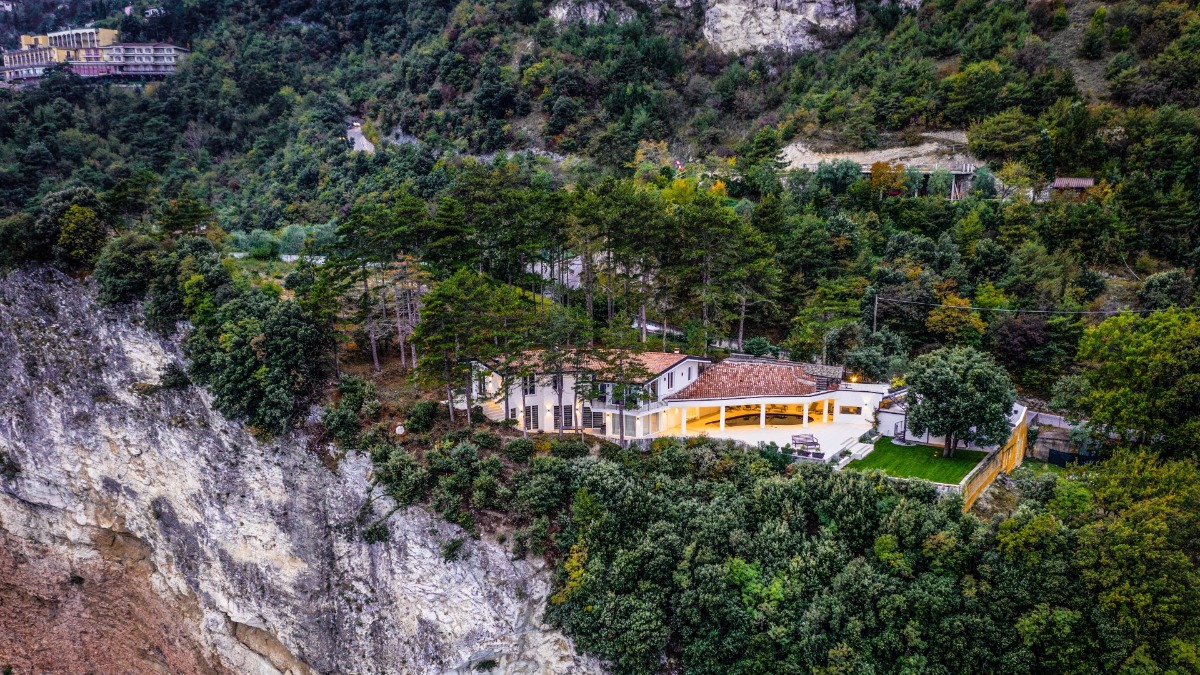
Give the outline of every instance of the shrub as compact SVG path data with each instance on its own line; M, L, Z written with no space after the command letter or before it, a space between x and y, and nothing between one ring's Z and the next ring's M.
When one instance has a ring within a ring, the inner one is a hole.
M1165 309L1172 306L1187 306L1190 302L1192 291L1191 282L1186 273L1180 270L1169 270L1151 275L1145 279L1142 287L1137 294L1139 304L1145 309Z
M761 357L770 354L776 353L777 350L766 337L756 336L751 338L744 343L744 351L748 354Z
M477 508L503 508L511 496L511 492L504 486L497 475L485 474L475 478L472 485L471 504Z
M102 250L93 275L98 287L100 300L105 304L113 304L141 299L145 294L152 280L158 253L158 247L153 240L143 235L131 233L110 240Z
M422 433L430 430L433 426L439 411L439 403L432 401L419 401L411 406L406 415L405 427L407 431L418 433Z
M388 540L390 536L390 530L385 520L379 520L369 525L362 530L362 536L364 541L369 544L379 543Z
M95 210L84 206L72 205L59 220L60 233L55 250L56 257L60 263L76 268L90 268L95 264L105 244L107 228L100 220Z
M514 462L523 463L528 462L534 451L534 442L527 438L519 438L508 442L504 447L503 453Z
M252 231L246 239L246 246L249 256L255 259L264 260L270 260L278 257L280 248L280 242L274 235L266 231L257 229Z
M587 456L589 451L587 444L581 440L575 439L557 440L552 442L550 451L552 455L566 459L572 459Z
M19 464L8 455L4 450L0 450L0 475L8 480L13 480L21 471Z
M353 445L357 440L359 425L357 412L344 405L327 406L322 417L322 425L331 436L336 440L339 445L344 447Z
M474 433L472 437L473 442L481 449L489 451L494 451L499 450L501 442L500 436L490 432L481 430Z
M376 477L385 487L386 493L400 505L409 505L423 500L429 491L431 480L429 472L412 454L397 445L387 452L385 462L376 462Z
M619 444L609 441L604 441L600 444L598 453L601 458L610 461L619 461L623 452Z
M1068 27L1070 23L1069 15L1065 6L1061 7L1058 7L1054 12L1051 22L1051 28L1056 31L1062 30Z
M447 432L443 438L444 441L452 445L461 443L465 441L470 441L472 434L471 430L464 428L454 429Z
M791 457L781 452L775 442L761 446L760 451L760 455L771 467L776 473L782 473L791 462Z
M465 555L463 550L464 540L462 537L456 537L444 543L441 548L442 552L443 560L447 562L452 562L462 559Z
M171 389L182 389L187 387L192 383L183 367L177 363L172 362L165 367L160 376L159 388L164 390Z

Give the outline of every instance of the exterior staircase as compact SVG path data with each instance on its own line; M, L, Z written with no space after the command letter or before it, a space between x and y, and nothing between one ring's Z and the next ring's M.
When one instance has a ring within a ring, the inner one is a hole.
M839 469L843 467L851 461L861 458L872 451L874 446L870 444L860 442L857 437L852 437L844 441L838 449L833 452L833 462L834 467ZM852 456L844 458L840 456L843 451L849 451Z
M488 400L481 404L482 410L485 416L492 421L499 422L505 420L505 411L502 403L498 403Z

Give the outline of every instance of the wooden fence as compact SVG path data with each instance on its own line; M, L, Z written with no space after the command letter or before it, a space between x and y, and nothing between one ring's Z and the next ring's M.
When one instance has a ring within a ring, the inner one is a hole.
M1024 414L1013 430L1007 443L1000 449L990 455L968 475L963 484L964 511L969 510L973 504L1001 472L1010 472L1022 463L1025 455L1027 443L1028 415Z

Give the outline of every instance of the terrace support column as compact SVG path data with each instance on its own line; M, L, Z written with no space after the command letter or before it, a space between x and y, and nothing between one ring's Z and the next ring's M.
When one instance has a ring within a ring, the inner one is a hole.
M719 429L723 431L726 425L726 406L721 404L719 414Z
M806 401L801 404L802 406L802 427L807 427L808 423L808 419L809 403Z
M765 403L761 403L760 406L760 428L765 428L766 424L766 409L767 407Z
M828 400L829 414L829 422L832 423L836 422L836 402L833 398Z
M689 410L685 407L681 409L681 420L680 424L681 428L681 435L686 437L687 431L687 410Z

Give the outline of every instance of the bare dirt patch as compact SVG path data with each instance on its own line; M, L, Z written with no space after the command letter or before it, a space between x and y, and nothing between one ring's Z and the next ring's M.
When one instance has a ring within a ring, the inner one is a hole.
M811 168L822 161L849 160L866 165L881 161L909 165L983 164L980 160L969 154L965 132L956 130L924 133L921 143L914 145L903 145L899 144L869 150L845 151L822 147L818 143L808 139L794 142L782 150L785 163L793 168Z

